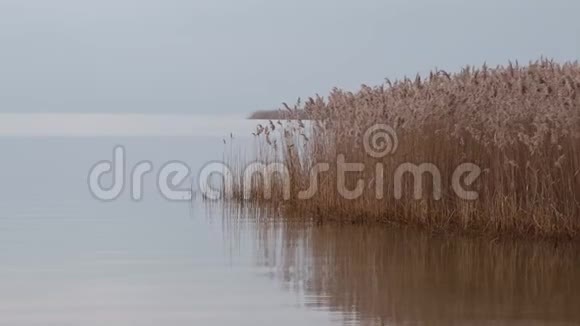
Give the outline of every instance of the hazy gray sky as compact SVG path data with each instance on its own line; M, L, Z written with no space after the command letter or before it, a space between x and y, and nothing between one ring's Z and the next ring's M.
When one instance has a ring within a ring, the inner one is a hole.
M0 0L0 112L131 112L152 113L249 112L254 110L275 108L283 101L293 102L297 97L306 97L316 93L326 94L333 86L355 89L362 83L379 84L386 77L399 77L427 71L434 67L455 70L466 64L505 63L511 58L526 62L542 55L560 60L577 60L580 56L580 2L576 0L488 0L484 1L442 0L298 0L288 1L266 0Z

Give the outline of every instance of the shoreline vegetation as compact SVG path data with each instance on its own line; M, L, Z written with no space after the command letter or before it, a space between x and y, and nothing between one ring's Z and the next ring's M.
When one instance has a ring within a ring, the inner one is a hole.
M255 134L259 147L257 159L262 162L281 162L287 167L290 185L280 178L273 179L271 196L267 199L268 186L259 176L245 181L242 175L243 162L232 162L237 168L232 200L260 206L280 207L285 215L312 219L320 222L335 221L350 223L386 223L410 226L437 232L530 238L577 239L580 235L580 65L576 62L559 63L542 59L524 66L513 64L495 67L466 67L454 75L440 70L431 72L427 78L404 79L373 87L364 85L355 93L334 88L328 97L316 96L291 108L287 105L280 111L256 113L251 116L271 120L266 126L259 125ZM407 162L417 164L427 162L439 169L443 185L441 198L432 197L433 185L428 176L419 181L425 195L416 200L417 175L403 177L399 196L388 181L396 172L395 168ZM390 126L397 132L399 143L397 151L385 157L370 157L363 143L365 132L378 123ZM479 194L476 200L465 200L455 195L451 189L451 178L456 167L467 162L475 164L482 169L481 175L469 188ZM339 154L346 161L365 165L362 172L348 173L341 180L337 162ZM365 191L357 198L345 198L337 189L338 182L344 182L348 189L355 189L361 181ZM299 199L298 193L309 188L314 180L318 189L309 199ZM313 178L312 170L321 163L329 163L329 170ZM384 167L379 179L375 168L379 163ZM245 188L252 189L250 194L243 194ZM384 192L377 197L379 187Z

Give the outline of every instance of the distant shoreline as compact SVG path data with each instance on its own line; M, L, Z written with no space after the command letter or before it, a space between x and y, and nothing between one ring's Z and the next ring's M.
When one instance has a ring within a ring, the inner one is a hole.
M289 120L302 119L306 119L306 112L302 110L295 111L289 112L291 111L279 110L260 110L252 113L248 118L250 120Z

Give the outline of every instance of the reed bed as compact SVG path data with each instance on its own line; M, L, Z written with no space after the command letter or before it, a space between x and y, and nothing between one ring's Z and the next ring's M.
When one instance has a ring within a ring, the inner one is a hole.
M273 183L272 197L265 198L267 185L257 178L251 180L251 196L242 196L243 178L236 179L234 198L258 204L280 206L291 216L300 216L325 221L405 224L436 231L551 238L578 238L580 230L580 66L577 62L560 64L544 59L523 66L512 64L495 67L467 67L453 74L438 70L431 72L427 78L403 79L374 87L364 86L355 93L334 88L328 97L316 96L292 107L284 105L287 113L297 112L311 120L308 124L302 120L274 121L258 126L255 134L262 146L258 159L264 162L282 162L288 169L291 197L284 198L285 183L279 179ZM440 198L428 195L433 190L427 177L421 181L425 195L416 200L413 177L403 178L401 193L398 197L391 181L398 167L405 163L429 163L437 167L442 178L442 194ZM377 158L369 155L364 143L366 130L377 124L388 125L398 132L399 146L395 153ZM460 198L452 190L451 179L457 167L466 162L476 164L483 172L469 188L479 194L476 200ZM346 174L345 183L352 190L361 181L365 190L360 197L347 198L337 190L339 174L337 160L341 154L347 162L361 163L366 168L361 172ZM318 175L316 193L307 199L300 198L299 193L312 185L312 170L321 163L329 163L329 171ZM383 166L382 174L376 172L377 163ZM376 195L381 187L381 196Z

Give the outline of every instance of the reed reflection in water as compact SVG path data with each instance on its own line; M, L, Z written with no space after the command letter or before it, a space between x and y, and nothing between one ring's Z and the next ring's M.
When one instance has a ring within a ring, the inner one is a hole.
M270 275L283 282L284 286L302 293L311 308L329 310L340 315L345 324L393 325L580 325L580 251L577 245L482 239L468 239L420 233L411 230L391 229L381 226L329 225L319 226L301 221L275 219L271 212L262 209L227 209L226 228L232 239L240 240L240 234L246 237L251 233L256 262L270 271Z

